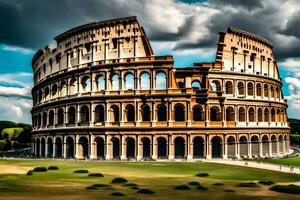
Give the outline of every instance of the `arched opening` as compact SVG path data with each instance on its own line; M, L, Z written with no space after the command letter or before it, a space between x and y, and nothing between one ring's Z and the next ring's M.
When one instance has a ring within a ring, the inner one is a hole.
M199 105L195 105L193 108L193 121L204 121L204 113L202 107Z
M126 108L126 117L128 122L134 122L135 120L135 110L133 105L127 105Z
M244 95L245 94L244 83L243 82L239 82L238 85L238 94L240 95Z
M49 125L54 125L54 112L55 111L51 110L49 112Z
M135 157L135 140L132 138L128 138L126 144L127 142L126 149L126 154L128 159L134 159Z
M252 82L250 82L247 84L247 88L248 94L249 96L253 96L254 94L254 87Z
M244 107L240 107L239 110L239 121L241 122L245 122L246 120L246 115L245 108Z
M43 127L46 127L47 125L47 114L45 111L43 114Z
M120 140L117 138L112 138L113 148L113 159L120 159Z
M95 120L96 124L98 122L104 122L104 112L105 114L104 110L104 107L101 105L97 105L95 108Z
M167 83L166 76L164 72L160 72L156 74L156 89L161 90L166 89L167 87Z
M177 82L178 88L182 89L186 87L185 86L183 82L182 81L178 81L180 82Z
M250 122L254 122L255 120L255 111L253 107L250 107L248 111L249 120Z
M53 100L55 97L56 99L58 95L57 94L58 89L57 84L53 84L52 87L52 96Z
M36 143L36 156L39 157L40 157L41 153L40 155L40 140L41 139L37 138Z
M193 81L191 85L193 89L197 90L201 90L202 86L201 88L201 83L199 81L195 80L196 81Z
M125 89L129 90L133 90L134 88L134 77L132 73L127 73L125 77Z
M167 157L167 142L165 138L161 137L157 139L157 145L158 155L158 159L166 159Z
M270 117L269 110L270 109L266 108L264 110L264 120L265 122L269 122L270 121Z
M75 124L75 108L73 107L69 107L68 112L68 121L69 119L68 123L71 124Z
M257 136L252 136L251 139L251 151L252 157L258 157L259 155L259 140Z
M276 98L278 98L279 100L280 96L280 90L278 86L276 86Z
M227 139L227 154L228 158L234 158L235 156L235 145L236 147L235 142L235 138L233 136L229 136Z
M210 108L210 121L221 121L221 114L220 109L216 106L214 106Z
M268 97L269 93L268 92L268 85L266 84L264 84L264 97Z
M180 137L176 137L175 140L175 159L181 159L185 158L185 142L184 138Z
M89 108L86 106L82 106L80 110L80 115L81 123L88 123L89 121Z
M275 96L275 95L274 92L275 94L274 88L273 84L272 86L271 84L270 89L271 98L274 98Z
M144 71L141 75L141 81L140 86L141 90L150 90L150 77L149 73L145 72Z
M48 148L47 157L53 157L53 142L52 138L49 137L47 140Z
M226 121L235 121L235 112L233 107L227 107L226 110Z
M246 137L247 136L241 136L239 140L240 148L240 155L243 159L244 158L248 157L248 141Z
M61 158L62 156L62 139L59 137L57 137L55 141L55 157L57 158Z
M258 96L262 96L262 87L260 83L257 83L256 86L256 95Z
M183 105L181 104L177 104L174 106L175 114L175 121L185 121L185 110Z
M145 137L140 141L142 141L143 149L143 159L145 160L149 160L150 158L150 139L146 137Z
M66 140L66 158L74 158L74 141L72 137L68 137Z
M279 141L279 153L282 154L284 153L283 138L283 137L281 134L278 139Z
M41 127L42 123L42 117L40 113L38 115L38 127Z
M98 91L106 90L105 89L105 77L102 75L100 75L96 77L97 92Z
M217 91L221 91L221 86L219 81L215 80L213 80L210 85L211 89L211 91L216 92Z
M112 121L115 122L119 122L119 107L115 105L114 104L111 108L112 112Z
M41 103L43 99L43 94L41 89L38 93L38 102Z
M276 157L277 153L277 142L276 137L277 136L273 135L271 137L271 143L272 149L271 147L272 151L272 155L274 156L275 155Z
M233 94L233 85L231 81L227 81L225 85L225 93L228 94Z
M262 155L265 156L269 156L269 139L267 135L264 135L262 138Z
M60 96L66 96L67 94L67 89L66 82L65 81L61 81L60 86Z
M83 93L84 92L90 92L91 90L91 82L89 77L88 76L84 76L86 77L83 77L81 83Z
M143 107L142 105L142 121L150 121L150 107L148 105L144 105Z
M158 121L167 121L167 113L166 106L163 104L161 104L157 106L157 117Z
M196 158L203 158L204 156L204 139L203 141L202 137L195 137L193 140L193 157Z
M281 122L280 119L280 111L281 110L277 109L276 118L276 122Z
M96 155L98 159L104 159L105 157L104 158L105 154L105 146L104 139L102 137L98 137L95 139L96 145Z
M222 156L222 141L220 137L214 136L216 137L213 137L211 141L212 145L212 158L221 158Z
M271 121L274 122L276 121L276 112L274 108L272 108L271 113Z
M79 143L78 152L79 157L83 158L87 158L88 156L88 139L86 137L82 137L79 139Z
M260 108L258 108L258 122L263 122L263 116L262 109Z
M45 97L44 96L45 100L45 101L49 100L49 95L50 97L49 93L50 95L50 91L49 87L46 87L44 91L45 91L45 95L44 93Z
M41 157L45 157L45 140L43 137L41 140Z
M73 77L70 81L70 85L69 83L70 87L69 85L70 90L69 92L71 96L72 95L73 95L77 93L78 92L78 88L76 79L74 78Z
M57 118L58 116L57 123L59 125L63 125L64 121L64 111L61 107L59 110L58 108Z
M116 91L119 90L119 75L118 74L114 74L111 80L112 80L111 83L112 81L111 85L112 83L112 90Z

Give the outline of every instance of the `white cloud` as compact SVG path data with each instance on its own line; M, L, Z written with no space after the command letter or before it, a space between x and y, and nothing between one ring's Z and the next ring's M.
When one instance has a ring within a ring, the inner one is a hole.
M4 44L6 45L1 45L1 50L5 51L16 52L24 54L30 54L34 53L34 50L27 48L10 45L8 45Z

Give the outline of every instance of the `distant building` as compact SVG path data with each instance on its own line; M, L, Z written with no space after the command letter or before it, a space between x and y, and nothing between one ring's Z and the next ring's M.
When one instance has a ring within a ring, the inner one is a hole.
M129 159L144 160L153 159L246 158L280 156L289 153L289 128L286 111L287 103L282 94L282 84L272 47L272 43L262 37L232 27L225 32L220 33L215 63L195 63L194 67L174 69L172 56L155 56L145 32L135 17L127 17L88 24L70 30L56 37L57 49L47 48L37 51L32 60L34 75L34 86L32 90L34 104L32 111L33 125L32 148L34 155L42 157L108 159Z

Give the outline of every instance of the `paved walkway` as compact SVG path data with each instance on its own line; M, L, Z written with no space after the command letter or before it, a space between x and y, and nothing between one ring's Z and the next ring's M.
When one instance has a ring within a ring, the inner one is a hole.
M240 166L255 168L263 169L268 170L276 171L280 172L296 174L300 174L300 167L296 167L284 165L275 164L258 162L252 161L242 161L224 160L203 160L203 162L207 162L224 164Z

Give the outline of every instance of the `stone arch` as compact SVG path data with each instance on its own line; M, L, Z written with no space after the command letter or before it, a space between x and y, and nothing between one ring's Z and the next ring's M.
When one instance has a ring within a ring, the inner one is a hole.
M42 117L40 112L38 115L38 127L41 127L42 123Z
M80 110L80 117L81 123L89 123L90 118L89 114L90 115L89 109L88 106L85 105L81 107Z
M105 120L105 110L103 105L97 105L95 108L95 113L94 111L95 117L95 121L96 123L100 122L104 122Z
M47 141L48 151L47 153L47 157L53 157L53 141L51 137L48 137Z
M252 107L251 106L248 110L249 122L255 122L255 109Z
M44 97L45 101L48 101L50 98L50 91L49 87L46 87L44 90Z
M257 116L258 114L258 122L263 122L263 115L262 108L258 108L257 114L258 112Z
M145 104L146 105L142 105L141 109L142 113L142 121L148 121L146 122L151 121L151 110L149 105Z
M276 121L276 113L275 108L272 108L271 111L271 121L274 122Z
M78 143L78 156L81 158L88 158L89 154L89 142L87 138L88 137L83 136L79 138Z
M233 107L230 106L226 108L226 121L235 121L235 111Z
M185 139L182 137L179 136L175 138L174 143L174 147L175 159L182 159L186 157L185 144Z
M149 138L147 137L143 137L141 140L143 148L143 159L149 160L151 155L151 142Z
M267 135L263 135L262 140L262 155L265 156L269 156L269 152L270 154L269 149L269 137Z
M74 78L73 77L70 81L69 86L70 89L69 90L70 95L73 95L77 93L78 91L77 80Z
M218 106L212 106L210 109L210 121L221 121L221 114L220 110Z
M183 104L177 103L174 107L175 121L185 121L185 108Z
M36 156L39 157L41 156L40 151L41 153L40 149L41 149L40 145L41 147L40 142L40 138L37 138L36 141Z
M105 159L105 142L103 138L101 137L97 137L95 138L96 148L96 155L98 159Z
M244 107L240 107L239 110L239 121L241 122L245 122L246 120L246 112Z
M38 102L41 103L43 99L43 94L42 90L39 90L38 95Z
M275 93L274 86L272 84L270 87L270 94L271 98L274 98L275 97Z
M246 136L242 136L239 138L240 152L240 156L243 158L248 157L248 140Z
M114 74L111 79L111 83L112 87L111 89L115 91L119 90L119 75L118 74Z
M128 159L135 159L135 150L136 152L135 148L136 150L135 145L135 141L132 137L128 137L126 140L126 154Z
M62 156L62 148L63 144L62 146L62 141L61 137L56 137L55 142L55 157L57 158L61 158Z
M257 135L253 135L252 137L251 135L251 153L253 157L258 157L259 155L259 139Z
M66 158L74 158L74 148L75 150L74 146L75 147L73 138L69 136L69 137L66 138Z
M57 93L58 95L58 88L57 84L53 84L52 87L51 91L51 95L53 99L58 97Z
M157 106L157 117L158 121L167 121L167 107L163 104L161 104Z
M160 90L167 89L167 78L165 73L161 71L157 73L156 76L156 89Z
M244 95L245 94L245 90L244 83L242 82L238 82L238 94L240 95Z
M284 144L283 136L281 135L280 134L278 138L279 148L279 153L282 154L284 153L284 147L283 142Z
M43 124L42 122L44 128L45 127L47 126L47 113L45 112L43 112L43 116L42 118Z
M270 109L266 108L264 110L264 120L265 122L269 122L270 121L270 117L269 110Z
M63 125L64 123L64 110L61 108L59 108L57 112L57 124L59 125Z
M211 140L211 146L212 158L221 158L222 156L222 139L218 136L214 136Z
M157 143L158 159L166 159L167 157L167 141L164 137L161 137L157 138Z
M193 138L193 158L203 158L204 156L204 140L201 136L197 136Z
M262 96L262 88L261 83L257 83L256 86L256 95L258 96Z
M233 94L233 86L232 81L226 81L225 86L225 93L228 94Z
M68 123L71 124L75 124L76 116L76 112L75 107L71 106L73 107L69 107L68 110L68 121L69 119Z
M111 139L113 150L113 159L120 159L120 142L119 138L114 137Z
M197 90L201 90L202 86L201 88L201 84L200 81L196 80L195 80L193 81L192 81L191 85L193 89Z
M217 91L221 91L221 86L220 81L216 80L213 80L210 85L211 91L216 92Z
M280 117L280 109L277 109L276 114L276 122L281 122Z
M150 76L148 72L142 72L140 78L141 79L140 86L141 90L150 90Z
M43 136L41 139L41 155L39 156L44 157L46 157L45 151L46 145L45 139Z
M95 80L96 84L97 91L101 91L105 90L106 86L105 85L105 77L101 74L99 75L97 75Z
M200 105L196 105L192 107L194 108L192 110L193 114L193 121L204 121L204 113L203 109Z
M116 105L112 105L111 108L112 113L111 118L113 122L119 122L120 120L120 116L119 107Z
M268 97L269 93L269 89L268 84L264 84L264 97Z
M271 145L272 153L271 151L272 155L277 155L277 139L275 135L272 135L271 138Z
M130 72L129 72L125 74L125 89L130 90L134 90L134 75Z
M85 92L90 92L91 90L91 83L90 78L89 76L85 76L81 79L81 83L82 91Z
M247 85L247 91L249 96L253 96L254 94L254 87L252 82L249 82Z
M185 88L185 84L181 81L177 82L177 84L178 88L182 89Z
M235 156L235 145L236 147L235 143L236 145L235 138L233 136L229 136L227 139L227 154L228 158L235 158L236 154Z
M125 109L126 113L126 118L127 122L134 122L135 120L135 109L133 105L132 104L128 104Z

